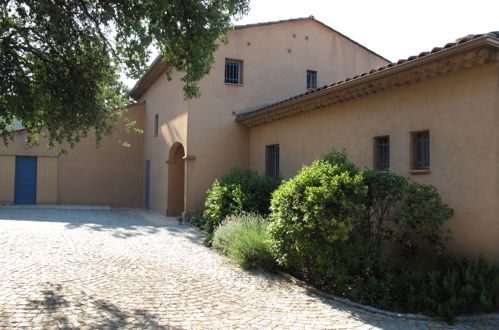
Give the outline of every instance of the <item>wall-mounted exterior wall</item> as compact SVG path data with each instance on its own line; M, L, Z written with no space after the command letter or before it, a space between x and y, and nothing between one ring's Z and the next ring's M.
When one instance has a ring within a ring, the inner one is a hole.
M385 60L328 28L314 20L303 20L277 24L263 25L233 30L228 35L228 44L221 45L215 55L215 62L209 75L200 82L202 97L189 102L188 143L187 153L195 156L195 160L187 162L187 211L202 209L207 190L214 181L234 167L249 168L248 147L248 131L235 123L235 114L249 111L307 90L306 85L307 70L318 71L318 87L386 64ZM233 85L224 83L225 59L242 60L242 85Z
M49 150L43 140L38 146L28 149L24 145L25 135L24 131L16 132L14 140L8 146L0 145L0 202L14 204L15 178L15 162L16 156L37 156L37 169L36 198L37 204L101 204L115 206L142 207L144 195L144 168L143 159L144 149L143 134L126 133L123 123L117 123L117 129L112 138L104 138L101 142L101 147L97 149L94 138L90 137L83 140L72 149L66 146L67 154L58 156L58 150ZM127 115L130 120L136 121L136 128L143 128L144 105L137 105L130 108ZM122 146L118 141L126 141L132 144L130 148Z
M280 159L281 177L286 178L293 177L302 166L310 163L317 157L334 149L346 151L352 161L362 168L373 168L373 137L390 135L390 171L409 177L419 182L436 186L444 201L455 209L455 217L448 222L453 232L454 238L448 245L450 251L457 254L474 255L484 253L495 258L499 257L499 67L497 61L424 81L407 87L402 87L356 100L257 126L250 129L250 168L264 174L265 168L265 145L280 144ZM430 130L430 173L415 175L409 173L410 166L411 132Z
M157 79L155 83L148 89L142 99L145 103L144 150L143 160L150 160L151 166L150 174L151 178L150 183L150 205L151 209L167 214L168 186L168 163L170 152L172 147L176 142L181 143L187 153L188 151L187 131L188 123L187 104L184 100L184 96L180 79L181 75L178 73L174 73L172 78L169 82L164 75ZM158 115L158 135L155 137L155 116ZM181 182L181 180L175 180L175 182Z
M15 156L7 155L0 155L0 204L11 204L14 200L14 196L15 174Z
M215 55L215 62L209 74L200 81L201 98L184 101L181 78L182 74L174 72L172 80L168 81L165 75L160 75L141 97L141 101L146 103L145 128L145 147L144 160L151 160L151 208L168 214L168 182L183 182L168 179L168 156L172 146L178 142L182 144L188 158L185 164L185 210L190 211L202 209L207 190L213 181L234 167L248 168L249 164L248 153L248 131L234 122L235 114L247 111L292 95L306 91L306 70L318 71L318 86L388 64L385 60L312 19L305 19L296 21L236 29L228 33L228 44L221 44ZM243 81L241 85L224 84L225 59L242 60ZM158 114L159 128L158 136L154 136L154 123Z
M57 204L58 198L58 158L56 157L39 156L37 159L37 184L36 189L37 204Z

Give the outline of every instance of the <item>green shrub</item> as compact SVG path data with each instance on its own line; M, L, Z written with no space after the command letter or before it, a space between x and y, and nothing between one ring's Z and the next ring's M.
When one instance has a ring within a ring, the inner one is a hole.
M244 268L249 268L256 265L264 267L271 270L275 268L276 264L272 254L267 228L269 221L258 215L245 214L247 215L235 215L231 216L220 226L214 232L212 244L215 249L223 254L228 256L238 264Z
M420 184L399 175L371 170L364 170L362 174L364 183L368 188L366 198L364 202L365 211L356 223L356 231L367 239L372 240L379 246L384 242L394 242L400 245L402 253L407 256L414 256L418 250L423 249L442 254L444 247L444 241L450 239L450 231L444 232L442 226L445 221L452 217L453 210L443 203L437 191L433 186Z
M228 173L215 181L207 193L208 195L205 204L205 209L204 216L207 220L205 228L209 233L214 231L228 215L239 214L244 212L265 215L269 214L269 209L271 194L279 184L279 180L271 177L259 175L255 172L249 170L239 169L233 169Z
M425 293L427 305L426 312L432 315L444 317L449 321L452 322L456 315L478 312L479 313L497 311L498 307L496 303L499 292L499 263L489 264L486 258L482 256L471 260L463 258L449 258L440 264L437 270L429 272L429 279L426 284Z
M204 218L202 213L194 212L193 212L188 215L189 223L198 228L202 230L206 230L206 225L208 220L205 218Z
M302 276L317 282L329 281L337 278L336 266L332 261L338 249L349 239L355 220L364 210L362 203L366 193L366 188L362 181L362 177L359 170L352 164L347 161L344 154L335 152L317 160L309 166L303 167L295 177L281 184L279 188L273 193L271 204L271 224L269 228L272 239L273 249L279 263L293 270Z
M417 183L398 175L369 170L361 171L347 159L344 153L333 152L319 159L309 166L304 168L293 178L283 183L272 195L269 231L276 260L289 271L319 287L361 303L399 312L426 313L451 320L457 315L468 312L482 312L491 311L499 290L499 265L489 266L483 258L470 261L442 257L444 242L451 234L442 230L442 226L453 214L453 210L443 203L434 187ZM397 244L405 259L385 254L386 247L392 248ZM431 259L413 258L419 250L433 253Z
M328 271L327 276L322 279L318 276L312 277L314 284L326 290L341 296L346 297L360 303L375 306L391 306L394 293L394 283L397 279L395 274L393 265L390 258L385 255L381 250L375 248L374 244L368 242L358 237L351 237L346 243L330 252L331 258L329 267L325 268Z

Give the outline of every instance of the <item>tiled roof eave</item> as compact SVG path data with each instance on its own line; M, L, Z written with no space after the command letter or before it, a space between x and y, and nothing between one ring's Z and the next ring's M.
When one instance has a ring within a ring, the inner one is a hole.
M439 75L455 71L462 67L469 66L497 58L493 49L499 48L499 39L484 36L447 49L399 64L394 64L390 67L382 69L372 73L366 74L322 88L313 92L308 92L256 110L237 115L236 121L246 127L251 127L295 115L301 113L319 109L329 105L345 102L396 87L410 84ZM452 59L453 63L446 61Z
M158 55L153 62L152 62L147 71L136 83L130 91L128 95L135 100L139 100L142 96L157 79L160 76L166 72L168 68L168 65L162 61L163 57Z

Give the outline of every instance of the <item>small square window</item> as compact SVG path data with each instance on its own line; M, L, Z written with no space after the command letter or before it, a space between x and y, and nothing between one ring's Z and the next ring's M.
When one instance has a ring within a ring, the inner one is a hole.
M154 137L157 137L158 136L159 128L159 116L157 113L154 118Z
M234 84L242 84L243 80L242 79L242 70L243 62L239 60L226 59L225 62L225 72L224 79L225 83Z
M378 170L388 171L390 166L390 153L389 136L384 136L382 137L376 137L374 140L374 168Z
M312 89L317 88L317 71L307 70L307 89Z
M417 170L426 170L430 168L430 140L429 131L421 131L412 133L412 169Z
M279 177L279 144L274 144L276 145L272 145L266 146L266 175L269 176L277 178Z

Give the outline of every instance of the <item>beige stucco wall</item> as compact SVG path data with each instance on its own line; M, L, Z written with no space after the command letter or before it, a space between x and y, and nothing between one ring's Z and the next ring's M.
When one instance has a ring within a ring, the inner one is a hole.
M14 200L15 172L15 156L0 155L0 204L6 203L9 204L13 202Z
M499 76L499 64L491 63L425 81L411 86L398 88L382 93L259 126L250 129L250 168L263 173L265 168L265 145L280 144L280 167L282 178L293 177L302 166L311 162L317 157L333 149L346 151L352 161L362 168L373 168L373 138L377 136L390 135L390 158L391 171L411 178L419 182L436 186L442 197L455 211L455 217L447 223L452 229L455 239L448 244L450 252L468 255L484 253L495 258L499 257ZM430 165L431 173L415 175L408 172L410 165L410 132L429 129L430 135Z
M68 153L58 156L58 150L49 150L46 146L46 141L42 140L40 144L28 150L24 145L25 135L22 131L15 133L15 139L8 146L0 145L0 153L5 170L1 169L2 182L0 190L3 202L14 203L15 156L37 156L37 204L101 204L115 206L142 207L144 195L144 164L143 159L144 149L143 134L127 133L124 129L124 124L119 122L115 133L112 138L107 137L102 140L100 148L96 148L95 140L90 132L89 138L84 139L72 149L64 145ZM136 121L136 127L142 129L144 125L144 105L137 105L130 108L127 115L130 120ZM118 141L126 141L132 144L130 148L122 146ZM2 184L5 177L6 185ZM4 159L11 159L7 163Z
M151 208L164 213L168 207L168 156L173 143L180 142L184 146L186 154L196 158L185 162L185 198L187 211L202 209L206 191L214 180L233 167L248 167L248 132L234 122L235 114L257 108L263 105L306 91L306 73L308 69L318 71L318 82L319 86L384 65L385 61L320 24L310 20L260 26L231 31L228 35L229 44L221 44L215 55L215 63L210 73L200 82L201 98L184 102L180 73L175 73L171 82L161 75L140 100L146 101L144 158L151 161ZM224 66L226 58L243 60L243 86L224 85ZM159 137L154 137L154 117L159 114L160 132Z
M253 27L235 30L228 34L229 43L221 46L215 54L215 63L209 75L200 82L202 97L189 102L188 143L187 153L197 157L187 165L188 176L187 189L187 211L202 209L206 197L205 193L213 181L234 167L248 168L249 164L248 151L248 131L235 123L235 114L248 111L306 91L306 73L308 69L318 71L318 87L386 64L385 61L320 24L310 20L293 22ZM224 85L225 58L243 60L243 86Z
M162 76L152 85L143 98L146 104L144 135L144 161L149 159L151 163L150 200L150 208L166 214L168 195L168 161L171 148L176 142L181 143L185 151L188 152L187 137L187 122L188 118L187 109L187 103L184 101L182 87L180 80L181 75L175 72L172 80L168 81L165 76ZM158 136L154 136L154 123L156 114L158 114L159 124L159 129ZM181 182L181 180L174 180L174 182Z
M36 196L36 200L37 204L57 204L58 173L58 158L54 157L38 156L37 159L37 177Z
M60 204L102 204L120 207L143 207L144 189L143 134L127 133L124 129L123 123L118 123L113 138L103 138L100 148L96 148L95 140L92 136L79 143L65 155L59 156L59 194L58 199ZM127 117L131 120L136 121L136 128L144 128L144 105L137 105L128 109ZM121 146L120 141L127 141L132 147Z

